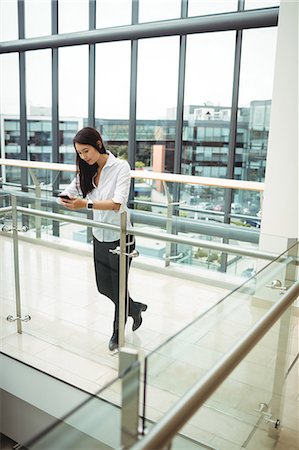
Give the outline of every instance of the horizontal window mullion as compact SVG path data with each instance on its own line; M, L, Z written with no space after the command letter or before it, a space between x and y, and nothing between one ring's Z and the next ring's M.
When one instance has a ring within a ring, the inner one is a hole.
M208 16L204 16L147 23L108 28L104 29L90 30L43 37L4 42L0 46L0 53L10 53L12 52L61 47L74 45L91 44L106 42L141 39L146 38L189 34L222 31L237 30L253 28L276 26L278 21L279 6L265 9L227 13Z

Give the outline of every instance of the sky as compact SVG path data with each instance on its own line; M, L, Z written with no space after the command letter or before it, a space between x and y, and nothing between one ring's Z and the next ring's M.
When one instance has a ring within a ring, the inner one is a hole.
M216 105L231 106L235 32L220 32L188 36L187 41L185 92L185 104L202 104L210 102ZM166 118L167 108L176 106L177 95L179 44L179 36L161 38L139 40L137 95L137 118L144 119ZM127 119L129 114L130 54L130 41L96 45L96 117L120 119ZM248 106L251 100L271 99L272 95L273 76L275 60L276 28L268 28L261 30L245 30L243 34L243 46L239 102L239 106ZM65 47L59 50L59 112L62 117L87 117L88 61L88 46ZM26 52L27 112L33 106L51 107L51 49ZM19 109L18 62L17 54L1 55L1 111L5 114L18 114ZM63 33L88 29L88 0L59 0L59 32ZM50 0L25 0L25 28L26 38L50 34ZM131 14L131 0L97 0L97 27L121 25L129 23ZM139 22L174 18L180 15L180 0L139 0ZM1 40L17 39L17 0L1 0ZM189 15L207 14L235 10L236 0L189 0ZM274 0L252 0L246 5L250 8L272 6L280 3Z

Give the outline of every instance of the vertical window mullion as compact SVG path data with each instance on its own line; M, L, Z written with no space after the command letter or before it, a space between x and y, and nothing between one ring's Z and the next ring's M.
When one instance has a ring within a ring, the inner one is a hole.
M237 124L238 110L238 100L240 76L241 52L243 30L237 30L236 33L235 54L234 63L233 86L231 112L230 127L227 170L227 178L232 179L234 178L234 169L236 149ZM230 215L232 199L232 189L226 189L224 199L224 223L230 224ZM224 253L221 253L220 270L222 272L226 272L228 255ZM244 10L244 0L239 0L238 5L238 11ZM221 242L227 243L230 241L224 238Z
M58 48L52 48L52 162L60 162L59 159L59 91L58 68ZM51 5L51 31L52 35L58 34L58 0L52 0ZM52 189L55 189L54 184Z
M184 89L185 79L186 57L186 42L187 38L185 34L180 37L179 65L178 86L177 102L176 115L176 131L175 144L174 167L174 173L181 173L181 166L182 144L183 119L184 101ZM188 0L182 0L181 5L181 18L186 18L188 10Z
M238 108L238 100L240 77L241 51L242 42L242 38L243 30L236 30L236 37L235 54L234 63L233 88L232 95L231 116L230 125L229 144L228 155L227 178L232 179L234 178L234 169L236 149L237 124ZM230 223L230 213L232 197L232 189L227 189L226 191L224 209L224 223ZM238 10L241 11L244 9L244 0L239 0L238 6Z
M89 63L88 86L88 125L95 128L95 57L96 59L95 52L95 44L89 44ZM96 27L96 0L89 0L89 30L94 30Z
M131 56L130 79L130 101L129 124L128 149L128 161L132 169L135 169L136 151L136 108L137 86L137 70L138 48L138 40L131 40ZM138 24L139 5L139 1L132 1L132 25Z
M21 157L22 160L27 160L28 155L27 144L27 120L26 97L26 69L25 52L20 50L19 55L19 77L20 99L20 135ZM23 0L18 0L18 35L20 40L25 39L25 13L24 8L25 8ZM22 188L27 185L27 174L25 170L22 170L21 178L21 182Z

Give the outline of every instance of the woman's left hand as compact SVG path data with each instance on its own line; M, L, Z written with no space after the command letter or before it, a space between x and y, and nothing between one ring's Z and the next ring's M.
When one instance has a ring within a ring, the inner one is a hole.
M78 210L84 208L86 208L86 199L84 199L75 197L68 200L69 199L61 199L62 204L68 209L73 210Z

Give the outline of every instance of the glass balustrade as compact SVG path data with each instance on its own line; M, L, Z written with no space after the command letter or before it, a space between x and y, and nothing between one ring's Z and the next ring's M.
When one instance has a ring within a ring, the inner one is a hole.
M14 264L14 248L12 239L4 234L8 232L11 233L12 227L11 204L10 199L10 195L0 194L0 231L1 229L0 238L0 302L1 306L0 311L1 319L1 339L6 337L15 332L15 328L12 323L15 318L17 313L16 308L14 272L15 267ZM7 321L7 317L10 317L11 322Z
M134 199L129 205L135 231L144 233L174 234L174 243L168 243L155 237L151 238L137 235L137 247L140 254L139 260L166 267L170 266L180 271L189 270L193 273L203 274L207 271L217 273L226 273L233 277L244 279L251 277L256 271L258 265L256 259L243 255L224 252L218 249L209 248L205 243L228 244L254 250L258 249L260 214L260 191L233 189L233 201L229 215L231 224L224 223L224 202L227 189L214 186L203 186L148 179L146 173L143 179L141 176L134 180ZM21 168L21 178L26 181L26 187L21 191L4 183L3 188L4 192L13 190L18 197L18 205L30 209L37 209L69 216L92 219L91 211L83 210L72 212L57 203L57 194L67 186L75 174L71 171L57 171L45 169ZM92 238L91 228L66 221L27 216L23 213L21 222L27 229L26 236L68 245L71 243L74 247L89 249ZM193 246L186 243L175 242L176 237L184 237L203 241L203 246Z
M52 376L3 353L0 355L1 363L1 388L3 389L2 406L6 411L6 418L3 422L1 432L7 434L17 442L21 443L23 448L30 450L45 449L83 449L121 449L128 441L128 424L130 420L127 411L128 404L138 391L138 380L139 362L135 361L102 388L90 393L77 387L72 384L61 381L56 375Z
M257 449L273 448L278 438L281 424L283 429L289 429L294 438L297 429L296 420L298 409L298 400L292 394L298 370L298 326L297 305L288 309L237 367L181 430L180 434L215 448L227 448L236 450L240 448ZM145 378L144 428L150 429L199 380L260 320L298 278L298 243L287 252L257 272L255 276L226 296L183 329L145 357ZM188 307L187 298L182 298L180 308L182 316Z
M109 373L104 380L108 381L117 372L117 360L113 358L107 348L107 344L112 333L113 304L97 292L94 274L91 244L86 242L86 234L90 232L90 240L92 239L90 227L69 221L85 219L88 212L67 212L47 190L40 192L41 198L31 197L26 193L17 196L18 250L20 254L20 262L18 266L20 287L20 303L23 317L30 317L31 320L21 322L23 333L37 342L41 341L59 349L59 366L68 380L68 368L65 362L66 352L71 352L75 358L86 358L97 365L102 364L107 367ZM152 278L154 274L147 276L143 270L141 275L133 269L130 274L133 297L145 303L150 303L145 332L140 338L130 331L130 318L126 330L126 342L146 354L186 326L202 313L219 301L231 288L215 286L213 280L205 280L208 286L203 285L196 271L190 272L193 266L177 262L168 254L170 267L179 271L171 278L160 281L153 287ZM189 252L200 252L201 248L189 245L170 243L158 239L164 235L155 231L155 243L159 242L163 252L160 264L157 257L152 257L154 263L151 267L156 270L165 265L166 251L171 251L171 246L189 248ZM43 366L48 358L56 365L55 352L49 349L33 356L37 367ZM1 276L6 277L7 270L14 265L13 252L5 252L6 263ZM136 235L137 247L142 255L136 261L146 259L142 253L142 243L149 239L138 235L140 228L136 226ZM254 270L267 264L267 260L247 257ZM6 231L1 237L1 242L6 242L12 248L11 231ZM8 227L11 222L12 212L2 214L4 225ZM185 292L189 292L188 298L189 302L185 309L181 307L181 297L185 298ZM39 211L57 214L55 218L38 216ZM15 304L13 301L7 311L7 315L14 315ZM12 334L16 331L16 324L5 322ZM188 286L176 279L177 273L188 281ZM81 373L78 380L84 386L86 382L86 375ZM190 238L190 234L178 233L174 238L184 236ZM149 292L154 293L153 301L147 297ZM15 339L12 343L16 352L17 344ZM95 383L92 375L87 381ZM213 254L213 250L205 249L208 253ZM191 282L189 274L194 275Z
M36 209L35 200L28 204L27 210L21 206L25 198L17 197L17 215L13 217L18 226L18 239L20 290L20 301L22 317L30 315L31 320L22 322L23 337L18 336L15 325L5 322L11 331L5 334L2 348L15 357L19 357L30 364L91 392L97 392L117 378L118 362L106 348L111 332L112 305L99 300L95 285L91 254L73 247L57 245L62 238L52 234L53 219L34 215L34 210L51 210L53 203L58 208L56 200L46 194ZM218 288L218 293L211 294L210 288L192 282L177 284L158 281L155 294L152 278L143 274L142 283L131 287L143 298L151 292L154 298L143 326L143 333L126 333L126 345L139 350L144 358L144 375L145 399L141 399L140 410L144 428L150 428L202 377L242 338L286 291L298 277L298 245L294 245L290 250L271 262L255 258L256 274L232 291ZM204 405L181 431L175 443L178 447L187 441L191 448L217 448L218 444L238 447L241 441L249 449L254 448L255 443L276 441L265 425L272 427L274 418L280 420L280 412L291 395L290 388L284 389L283 377L294 383L293 367L298 348L296 338L296 316L289 312L282 317ZM0 240L6 265L1 268L2 279L13 281L14 241L7 230L2 231ZM4 283L6 291L1 294L4 306L9 304L4 316L16 310L15 290L10 297L7 289L10 284ZM3 196L1 217L5 226L12 225L13 214L5 209L11 205L11 198ZM75 436L61 431L65 425L59 423L53 431L56 437L64 435ZM54 220L61 225L62 219L59 211ZM197 289L197 298L192 291L192 287ZM291 350L287 346L287 340L292 343ZM35 219L39 219L43 222L38 226ZM65 441L66 447L72 441ZM41 229L41 236L36 235Z

